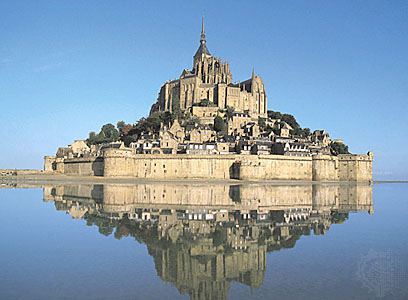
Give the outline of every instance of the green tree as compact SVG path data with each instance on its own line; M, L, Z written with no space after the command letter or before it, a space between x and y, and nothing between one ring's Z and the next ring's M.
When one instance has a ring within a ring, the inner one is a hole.
M214 129L216 132L220 132L225 130L226 126L223 119L219 116L216 116L214 119Z
M282 118L282 114L279 112L274 111L270 110L268 110L267 113L268 117L272 119L280 119Z
M266 123L264 119L260 117L258 117L258 126L259 126L261 130L265 130L266 128Z
M118 131L113 124L109 123L102 126L101 131L99 135L102 135L103 133L104 141L109 142L113 142L118 141L119 137L119 133Z
M127 147L131 144L130 143L137 141L137 137L134 135L128 135L124 137L123 141L126 147Z
M233 114L235 110L235 108L230 106L227 106L225 114L226 114L227 120L232 119Z
M180 107L180 100L178 96L176 95L173 100L172 102L172 106L171 119L172 122L177 119L178 120L180 121L184 116L184 114Z
M343 154L349 154L348 147L348 146L342 143L334 142L333 141L330 145L330 149L332 154L334 155Z
M126 124L123 120L122 121L118 121L117 124L117 128L121 134L123 128Z
M96 144L97 138L97 136L95 132L94 131L90 131L92 132L89 132L89 136L87 140L86 141L86 142L88 146Z
M298 128L300 127L294 116L290 114L283 114L281 119L288 124L294 129Z

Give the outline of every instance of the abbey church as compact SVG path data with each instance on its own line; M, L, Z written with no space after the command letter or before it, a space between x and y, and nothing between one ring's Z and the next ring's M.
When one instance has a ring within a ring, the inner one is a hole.
M254 70L250 79L237 83L233 83L229 63L211 55L206 45L206 41L203 18L202 23L200 45L193 58L193 66L192 70L184 69L179 79L166 82L161 88L157 101L151 108L150 114L157 111L170 111L176 106L183 110L190 111L194 115L202 119L209 116L212 120L219 110L224 110L228 107L232 107L236 113L240 113L245 114L254 121L257 121L259 117L267 118L267 97L264 84L259 75L255 76ZM207 105L201 105L204 100Z

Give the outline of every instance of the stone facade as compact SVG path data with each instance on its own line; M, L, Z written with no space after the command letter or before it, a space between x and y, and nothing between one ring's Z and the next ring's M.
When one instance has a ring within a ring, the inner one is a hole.
M56 172L73 175L80 175L114 177L130 177L152 179L217 179L222 180L226 179L255 180L293 180L316 181L354 181L365 182L372 181L372 167L373 155L371 151L366 155L350 155L352 154L333 156L324 155L308 156L261 155L252 155L244 154L240 155L222 154L217 155L193 154L181 154L177 155L167 154L136 154L135 149L127 148L120 149L116 148L105 148L102 157L57 159L53 162L48 156L45 160L45 168L49 169L50 164L56 164Z
M152 107L150 113L158 111L172 111L176 106L183 110L189 111L194 115L202 119L204 124L209 124L213 122L215 116L219 110L224 110L228 107L233 107L236 112L248 113L254 121L261 117L267 117L267 97L264 83L259 75L256 76L253 70L251 78L242 82L236 83L232 83L232 77L229 64L216 57L211 55L206 45L204 26L204 21L203 19L201 35L200 45L196 53L193 58L193 66L192 70L183 70L180 78L168 81L161 87L157 101ZM200 104L202 100L208 101L208 107L202 108L195 108Z

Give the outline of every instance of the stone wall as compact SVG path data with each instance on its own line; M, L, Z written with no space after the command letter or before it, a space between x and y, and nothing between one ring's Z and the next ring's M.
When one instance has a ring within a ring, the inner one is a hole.
M372 181L372 169L373 153L371 151L366 155L342 154L337 156L321 155L314 156L312 162L313 181Z
M81 158L65 159L63 165L63 169L62 173L69 175L97 176L104 176L104 163L103 158L99 157L94 157L92 158ZM57 169L58 167L58 161L57 163Z
M52 172L56 170L56 156L44 156L44 171L47 172Z
M311 209L319 211L329 211L334 208L343 211L367 211L372 214L374 210L372 199L372 185L364 184L313 184L291 185L251 184L204 184L200 183L188 184L170 183L164 184L158 183L132 185L128 184L82 185L66 185L54 187L48 187L44 189L44 201L61 201L89 203L93 200L99 205L99 209L107 214L114 213L122 214L134 212L136 208L167 209L208 209L243 210L274 210L297 209Z
M311 157L275 155L207 155L181 154L177 155L171 154L136 154L134 150L129 148L121 149L110 148L105 150L102 157L64 159L56 157L55 164L55 171L61 173L72 175L103 176L108 177L129 177L149 179L174 179L178 180L193 179L214 179L218 180L233 179L261 181L266 180L337 181L361 181L365 182L372 181L372 166L373 156L371 151L366 155L341 155L337 156L319 155ZM52 159L45 157L45 169L49 170Z
M297 180L312 181L312 157L273 155L243 155L239 164L239 179L244 180Z
M338 166L338 160L336 157L327 155L318 155L313 157L312 164L312 177L314 181L339 181Z

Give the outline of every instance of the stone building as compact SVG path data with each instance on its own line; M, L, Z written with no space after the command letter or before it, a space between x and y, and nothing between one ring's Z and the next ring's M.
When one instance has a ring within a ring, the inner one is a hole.
M203 119L204 123L208 123L211 117L213 119L218 110L224 110L228 107L233 107L236 112L248 114L254 121L261 117L267 117L267 97L264 83L259 75L255 76L254 70L250 79L237 83L233 83L229 63L211 55L206 45L206 39L203 18L202 25L200 44L198 49L193 58L193 66L192 70L183 70L180 78L168 81L161 87L157 101L151 108L150 114L157 111L171 111L176 107L190 112L198 117ZM193 107L202 105L204 99L207 109L198 109Z

